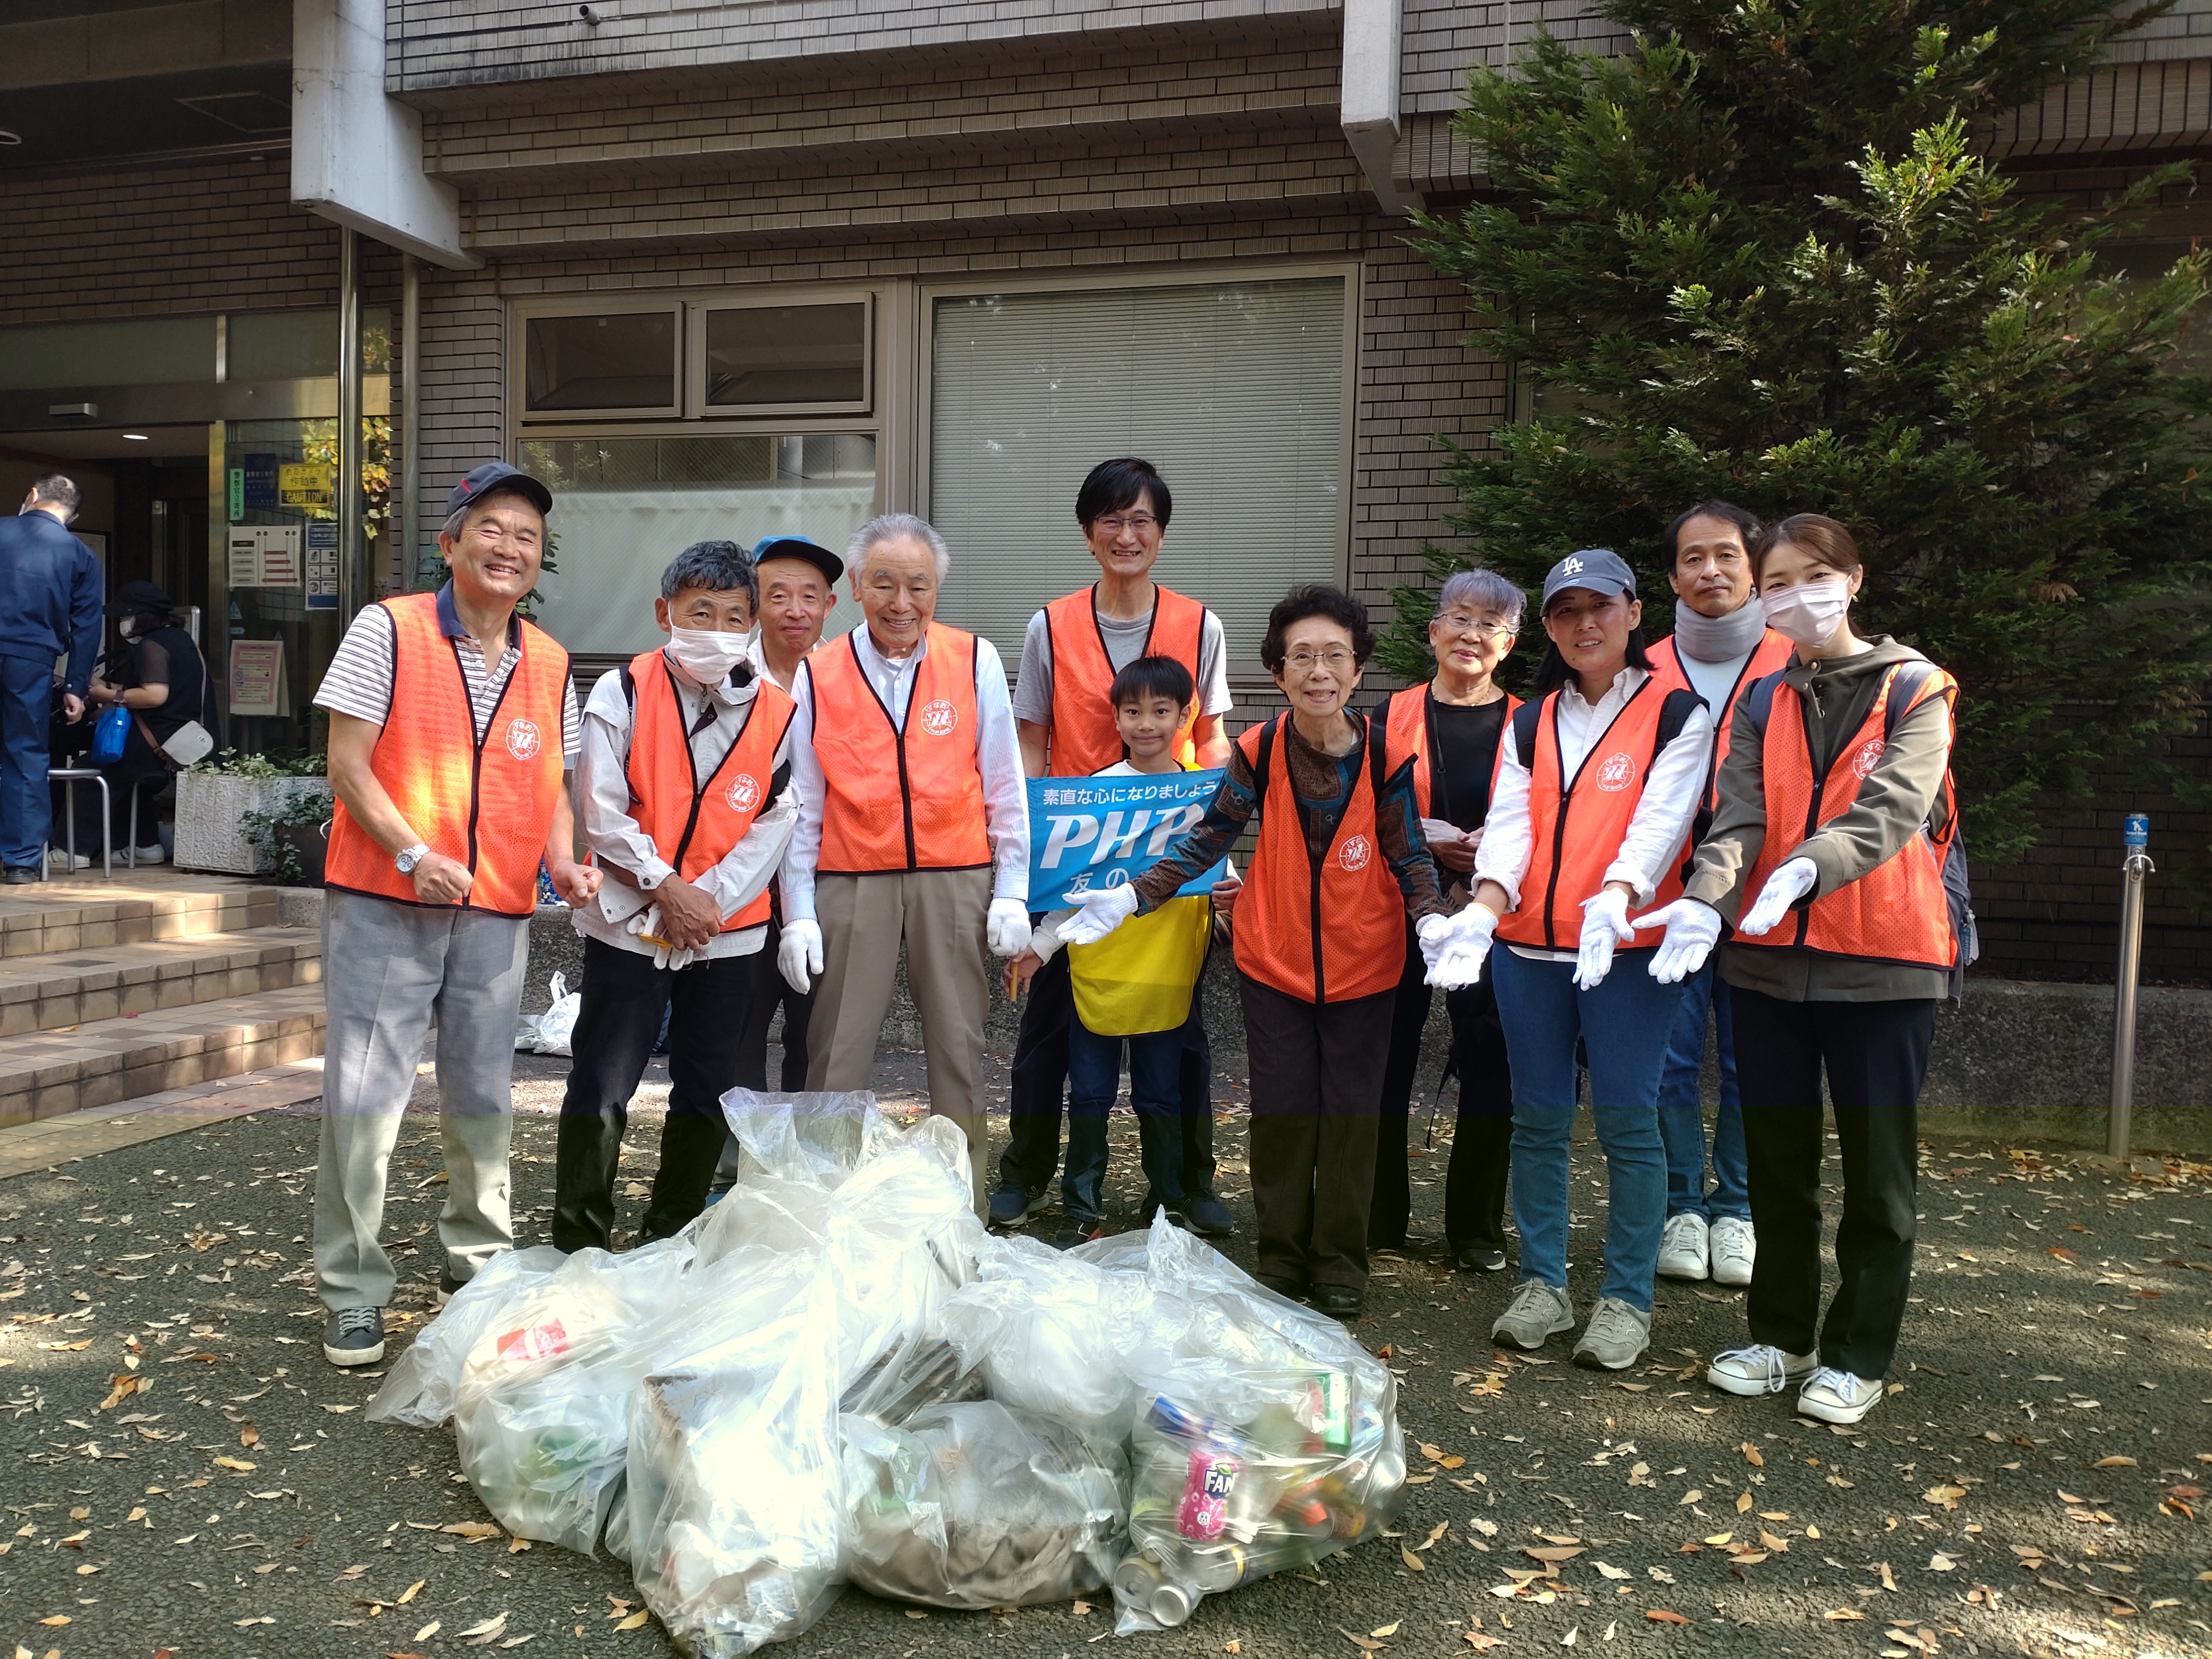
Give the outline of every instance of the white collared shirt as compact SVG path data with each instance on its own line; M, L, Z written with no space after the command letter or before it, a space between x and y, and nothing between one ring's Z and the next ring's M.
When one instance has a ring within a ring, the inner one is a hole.
M1692 710L1679 734L1656 757L1625 836L1601 880L1630 883L1639 905L1650 903L1670 863L1680 852L1700 799L1715 735L1711 717L1702 703ZM1528 805L1531 774L1521 759L1510 726L1501 742L1500 762L1476 859L1474 879L1495 881L1506 890L1511 908L1517 908L1533 850ZM1559 691L1556 720L1564 775L1572 777L1639 687L1650 678L1647 670L1626 665L1595 705L1586 702L1572 678ZM1571 959L1577 953L1515 948L1526 956Z
M1029 866L1028 795L1006 677L996 647L987 639L976 636L977 756L981 781L987 833L994 845L994 898L1027 901ZM793 785L799 798L798 815L781 878L782 914L787 921L815 919L815 886L825 792L823 776L813 745L813 695L808 667L802 664L792 690L798 705L792 736ZM904 659L884 657L865 624L853 631L855 655L866 678L902 731L918 665L929 648L926 638Z

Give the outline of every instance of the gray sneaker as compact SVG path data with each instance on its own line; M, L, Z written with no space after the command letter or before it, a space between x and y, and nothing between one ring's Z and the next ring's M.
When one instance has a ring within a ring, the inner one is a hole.
M1577 1364L1617 1370L1629 1368L1649 1348L1650 1315L1617 1298L1601 1297L1595 1307L1583 1336L1572 1352Z
M1492 1340L1517 1348L1530 1351L1540 1348L1550 1336L1572 1329L1575 1321L1571 1302L1566 1291L1535 1279L1521 1280L1507 1308L1492 1326Z

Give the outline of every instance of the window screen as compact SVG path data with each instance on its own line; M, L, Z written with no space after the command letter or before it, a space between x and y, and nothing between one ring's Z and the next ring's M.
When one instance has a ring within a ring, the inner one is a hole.
M677 314L671 310L648 313L531 318L526 321L526 408L532 412L593 410L673 410L677 401Z
M712 310L706 313L706 405L715 407L826 404L860 404L866 398L867 307L859 303Z
M1079 487L1097 461L1131 453L1153 462L1173 490L1174 513L1155 578L1204 602L1221 617L1232 662L1255 669L1267 611L1293 584L1340 580L1346 488L1341 448L1345 364L1345 281L1331 278L940 299L933 321L932 514L952 550L952 572L939 615L992 638L1012 665L1029 617L1039 605L1095 580L1097 571L1073 514Z

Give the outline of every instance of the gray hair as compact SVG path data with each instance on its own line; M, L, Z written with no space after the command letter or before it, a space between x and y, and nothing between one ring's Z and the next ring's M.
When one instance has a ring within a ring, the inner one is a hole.
M522 500L537 510L537 502L523 489L495 488L485 494L465 502L445 520L440 532L441 538L459 539L471 514L504 497ZM540 518L543 525L545 516L541 510Z
M757 568L750 551L739 544L725 539L697 542L686 548L664 571L660 583L660 598L673 602L685 589L704 589L714 592L744 589L752 610L758 610L759 591Z
M865 571L871 554L877 546L891 540L911 538L922 541L933 553L938 581L944 582L950 572L950 554L946 544L933 526L916 514L890 512L871 519L855 532L845 551L845 562L855 582Z
M1522 590L1497 572L1478 567L1455 572L1446 580L1439 593L1436 607L1438 614L1455 606L1503 614L1513 633L1519 633L1525 610L1526 596Z
M33 485L31 493L33 500L60 507L69 518L74 519L81 506L82 496L78 485L68 477L56 473L40 477Z

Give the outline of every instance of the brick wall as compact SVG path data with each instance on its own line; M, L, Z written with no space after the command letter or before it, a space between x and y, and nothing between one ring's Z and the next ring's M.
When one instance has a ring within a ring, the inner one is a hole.
M1407 112L1448 112L1457 108L1468 70L1474 64L1504 70L1541 25L1554 35L1597 54L1615 51L1626 39L1626 32L1579 0L1404 0L1401 26L1401 109Z

